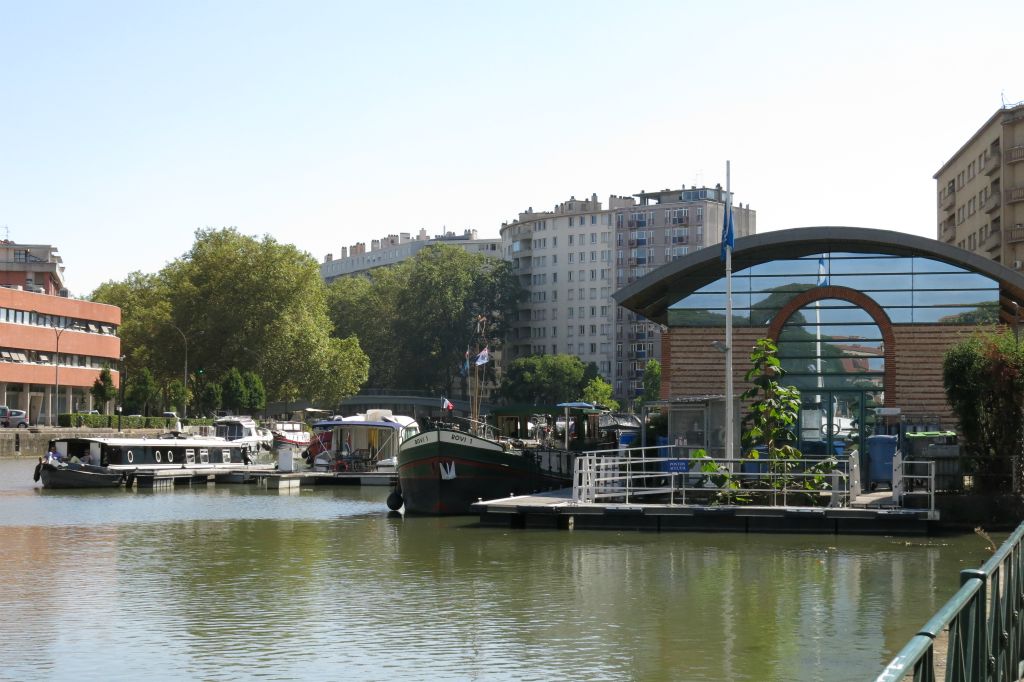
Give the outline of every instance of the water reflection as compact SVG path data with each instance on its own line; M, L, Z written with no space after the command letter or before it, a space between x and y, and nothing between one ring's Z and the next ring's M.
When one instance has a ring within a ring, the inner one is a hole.
M403 679L767 680L862 679L871 676L956 589L958 570L986 559L984 543L973 536L936 540L822 536L517 531L476 527L471 518L440 519L388 517L382 489L322 489L292 497L240 486L141 494L93 491L87 494L36 493L13 472L21 463L0 462L0 610L0 656L11 679L183 677L191 679Z

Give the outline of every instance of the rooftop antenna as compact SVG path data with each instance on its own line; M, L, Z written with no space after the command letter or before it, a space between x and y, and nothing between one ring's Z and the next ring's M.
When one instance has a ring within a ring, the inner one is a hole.
M1001 104L1002 108L1006 108L1005 94L1005 90L1001 90Z
M693 186L699 187L703 187L703 169L698 170L694 177Z
M0 231L2 231L4 240L9 240L9 228L7 225L4 225L0 226Z

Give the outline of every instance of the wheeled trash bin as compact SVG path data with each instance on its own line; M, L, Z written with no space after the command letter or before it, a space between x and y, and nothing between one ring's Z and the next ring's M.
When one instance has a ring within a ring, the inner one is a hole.
M880 486L892 487L893 467L893 461L898 445L898 435L875 435L867 437L868 455L868 489L873 490Z

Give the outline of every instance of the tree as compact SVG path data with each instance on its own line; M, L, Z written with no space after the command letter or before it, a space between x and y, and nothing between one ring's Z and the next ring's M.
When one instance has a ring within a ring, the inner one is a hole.
M90 390L90 392L97 404L104 406L104 413L106 413L106 406L112 399L116 397L116 392L109 367L104 367L101 371Z
M509 263L446 245L433 245L419 251L415 257L391 267L377 269L371 275L341 278L330 285L329 301L335 336L342 338L355 334L370 358L369 382L379 388L410 388L449 394L464 362L468 344L475 339L475 322L479 315L487 317L486 342L492 351L502 344L508 320L521 296L522 289ZM474 354L481 348L471 347Z
M650 359L645 366L643 376L643 392L636 401L638 406L650 402L656 401L660 399L661 380L661 366L659 361L655 359Z
M206 381L201 384L197 392L199 412L203 414L212 414L222 405L222 390L220 384L212 381Z
M777 346L770 338L757 339L751 356L752 366L744 378L754 385L743 393L741 399L751 402L748 414L742 421L749 426L743 435L743 445L749 449L748 455L755 458L759 456L756 446L762 446L770 459L798 459L801 454L793 444L797 441L796 432L800 403L800 391L793 386L783 386L780 382L785 373L777 356Z
M560 354L556 355L529 356L518 358L510 363L504 373L501 386L501 395L504 400L514 403L553 404L578 400L582 395L585 370L583 362L576 356Z
M125 410L130 413L135 412L148 416L150 412L150 406L159 399L160 389L149 368L143 367L142 369L132 372L126 384L126 398L129 405L125 405Z
M266 404L266 396L263 384L258 375L253 372L247 372L242 375L243 382L245 386L245 402L244 406L245 411L255 415L262 411Z
M167 383L165 390L166 398L166 404L174 409L179 415L183 414L183 410L186 399L187 390L181 379L173 379Z
M615 411L619 409L619 403L612 398L612 385L600 377L595 377L589 381L583 389L582 396L584 401L607 408L608 410Z
M236 367L231 367L225 374L221 381L222 403L237 414L241 412L242 408L248 404L248 397L245 382L241 373Z
M1012 486L1015 493L1020 494L1022 476L1021 445L1024 439L1024 358L1012 333L978 335L955 345L946 352L943 363L943 382L948 401L958 419L960 432L963 439L967 472L971 474L975 492L986 493L1005 491Z
M268 236L258 239L231 228L198 230L192 248L155 275L132 274L125 282L108 282L93 292L93 300L122 306L121 337L132 367L149 367L161 384L179 376L186 349L190 363L218 376L233 367L258 374L270 399L299 394L311 399L338 401L358 391L365 378L366 359L356 340L341 343L331 337L331 325L327 314L326 291L315 259L291 245L280 244Z

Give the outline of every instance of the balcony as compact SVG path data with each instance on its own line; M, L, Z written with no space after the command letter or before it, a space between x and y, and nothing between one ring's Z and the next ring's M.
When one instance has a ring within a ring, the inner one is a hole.
M948 210L953 210L956 203L956 195L955 190L947 189L946 194L940 197L939 205L941 210L947 211Z
M997 191L991 194L981 205L982 210L987 213L991 213L999 209L1001 204L1000 199L999 192Z
M1020 145L1009 148L1005 160L1007 164L1024 161L1024 145Z
M684 216L682 217L672 217L670 220L670 224L675 225L689 225L689 216Z
M675 236L671 238L671 244L686 244L690 241L688 236Z
M993 175L1000 169L1001 161L1001 152L997 149L990 151L989 155L986 158L982 169L985 174L989 176Z
M1005 199L1007 204L1010 204L1024 201L1024 187L1017 187L1005 191Z
M1010 244L1024 242L1024 224L1018 224L1007 230L1006 239L1007 244Z

